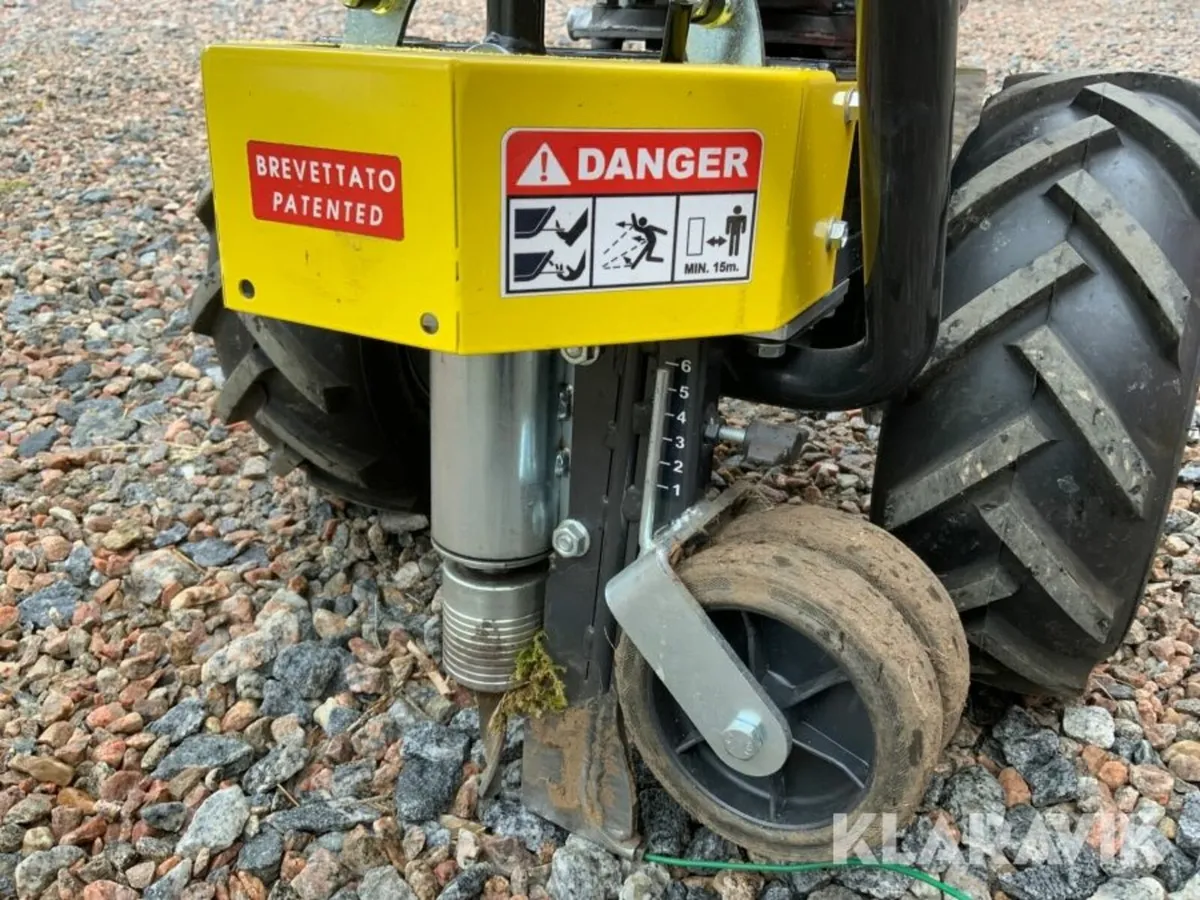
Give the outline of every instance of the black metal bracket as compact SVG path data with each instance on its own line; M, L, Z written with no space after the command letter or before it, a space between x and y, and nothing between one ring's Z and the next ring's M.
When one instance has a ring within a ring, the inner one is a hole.
M801 409L847 409L880 403L902 392L925 364L935 342L940 316L954 99L958 0L875 0L859 9L859 56L857 66L860 100L858 160L864 267L854 276L865 314L865 337L844 347L796 346L779 360L731 359L726 392L739 398Z

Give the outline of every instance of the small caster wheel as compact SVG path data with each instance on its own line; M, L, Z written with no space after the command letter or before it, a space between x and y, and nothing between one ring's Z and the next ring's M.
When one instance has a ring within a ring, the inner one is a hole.
M892 603L856 573L817 553L788 545L727 541L704 550L681 564L677 573L788 720L794 745L782 769L767 777L742 776L721 762L633 645L623 636L614 655L616 684L628 734L654 776L687 811L720 835L767 858L803 861L828 859L833 850L835 816L845 815L844 831L855 832L864 816L874 814L860 838L877 846L884 825L877 814L894 813L903 825L916 810L942 746L942 709L935 671L921 643Z
M858 574L890 600L922 643L936 672L943 705L942 734L948 743L957 728L966 701L970 680L969 646L955 604L935 574L897 538L860 517L815 505L785 505L735 518L718 536L717 541L767 542L807 548Z

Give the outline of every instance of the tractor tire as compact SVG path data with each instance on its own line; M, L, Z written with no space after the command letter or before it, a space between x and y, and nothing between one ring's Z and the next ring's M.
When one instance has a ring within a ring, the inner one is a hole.
M941 577L963 618L976 679L1027 693L1073 695L1085 687L1092 667L1113 653L1132 622L1153 561L1196 403L1200 346L1200 86L1153 73L1085 73L1024 79L991 99L956 161L952 178L941 330L926 368L884 414L873 490L872 520L900 537Z
M349 335L236 312L223 304L213 196L209 189L197 203L197 214L209 235L209 271L189 302L192 332L213 338L225 379L216 402L216 414L226 422L248 421L273 452L272 471L281 476L300 466L317 489L362 505L384 510L419 510L427 507L429 468L427 357L419 351Z

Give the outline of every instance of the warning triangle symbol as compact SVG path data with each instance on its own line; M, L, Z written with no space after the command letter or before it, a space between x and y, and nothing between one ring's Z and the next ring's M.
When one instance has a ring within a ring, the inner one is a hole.
M572 183L548 143L543 142L516 182L518 186L526 187L549 186L566 186Z

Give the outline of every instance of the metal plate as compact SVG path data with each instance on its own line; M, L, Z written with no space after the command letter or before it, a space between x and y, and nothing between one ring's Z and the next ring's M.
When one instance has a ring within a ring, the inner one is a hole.
M620 730L618 702L611 690L561 712L527 720L522 765L522 802L531 811L577 835L622 855L631 856L638 846L636 790L627 749Z
M691 720L718 758L735 771L752 776L766 776L780 769L790 754L792 739L789 724L673 570L670 558L671 550L719 518L743 497L745 485L728 489L715 500L698 504L663 531L641 557L607 583L605 595L610 609L625 633ZM761 746L749 759L732 754L726 743L726 730L738 716L747 716L761 724Z

